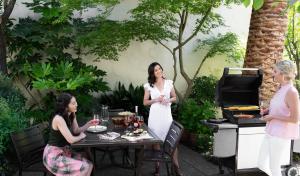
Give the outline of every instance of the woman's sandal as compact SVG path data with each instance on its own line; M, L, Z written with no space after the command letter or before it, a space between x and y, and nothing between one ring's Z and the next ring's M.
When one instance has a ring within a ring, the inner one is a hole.
M175 175L178 176L184 176L182 172L181 171L178 166L174 166Z

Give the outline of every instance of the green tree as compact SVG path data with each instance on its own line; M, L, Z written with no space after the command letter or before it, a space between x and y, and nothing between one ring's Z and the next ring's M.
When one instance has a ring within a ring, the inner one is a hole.
M231 33L218 35L209 39L207 36L199 40L199 45L197 49L204 49L203 52L206 52L204 58L199 58L199 64L193 75L188 75L185 69L185 63L187 59L184 54L184 47L200 36L200 34L204 36L210 34L212 30L224 25L222 17L213 11L222 5L229 6L229 4L238 2L238 0L228 0L204 1L200 0L194 1L190 1L186 0L182 1L140 0L138 6L130 11L132 19L123 21L109 21L102 17L97 17L89 21L99 21L94 26L89 24L88 22L84 24L86 27L78 38L78 43L82 46L86 46L89 52L97 55L102 58L111 59L117 59L119 52L125 50L129 45L130 40L136 40L143 41L150 40L157 44L159 44L172 54L174 74L173 79L175 83L179 71L187 83L186 91L183 96L177 91L180 100L187 98L191 92L193 80L196 78L204 62L208 59L220 54L226 54L230 56L235 56L235 59L243 57L240 52L234 53L235 47L238 43L237 37ZM187 28L188 23L192 28L193 32L188 32ZM65 7L70 7L70 3L65 0ZM89 3L95 5L99 1L94 1L94 3ZM78 7L81 5L77 4L72 6ZM117 1L111 1L112 4ZM192 17L195 17L193 22Z
M6 47L7 49L6 36L5 29L8 22L9 22L9 18L14 8L16 1L17 0L1 0L0 3L0 72L7 74L7 52Z
M221 34L211 38L207 38L211 34L212 30L225 25L224 24L223 19L220 14L216 13L214 10L222 5L228 6L232 3L237 3L237 1L232 0L221 1L223 0L211 1L172 1L150 0L142 0L136 8L132 10L132 16L134 20L132 22L135 27L135 36L142 41L145 40L151 40L161 45L169 51L173 59L173 68L174 72L173 81L175 82L177 78L177 64L179 64L179 71L181 75L187 83L187 88L184 94L182 95L177 91L180 101L186 98L191 94L193 82L194 81L200 70L206 60L220 54L226 54L230 56L235 56L234 58L240 57L241 55L233 52L238 43L237 37L233 33ZM191 75L187 74L185 64L188 58L185 58L184 53L185 52L184 47L189 43L200 36L201 34L203 36L199 40L200 44L198 48L205 49L201 51L206 52L204 57L199 59L199 63L195 72ZM187 32L187 25L192 26L192 32ZM192 20L191 16L195 17L195 21ZM174 42L171 45L170 42Z
M300 14L295 10L300 8L300 2L297 2L295 5L290 7L289 12L289 16L288 31L286 37L285 44L285 48L287 52L289 59L294 61L296 62L297 70L297 74L296 79L300 80L300 73L299 75L300 67L300 42Z
M81 57L82 53L81 48L76 45L74 39L77 34L74 25L77 22L73 22L70 16L68 16L69 20L58 23L52 23L62 15L60 3L55 1L34 0L32 3L24 3L32 10L42 16L38 19L24 18L20 18L18 24L14 25L8 34L9 53L12 59L9 63L9 67L11 71L11 76L20 82L36 102L35 103L40 106L41 105L31 93L31 89L35 88L38 92L42 91L51 92L55 94L62 91L69 91L77 95L83 95L88 96L90 92L94 92L105 91L109 89L106 82L102 80L106 73L95 66L83 63Z

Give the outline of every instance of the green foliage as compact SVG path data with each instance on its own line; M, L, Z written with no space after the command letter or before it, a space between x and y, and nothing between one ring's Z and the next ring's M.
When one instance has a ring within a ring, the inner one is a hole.
M107 16L111 11L114 6L120 3L119 0L60 0L59 2L61 3L60 12L62 12L61 16L56 20L53 22L56 23L63 22L69 19L67 18L72 14L74 10L80 10L80 11L87 8L91 8L96 7L100 5L103 9L101 10L98 9L98 11L102 11L101 12L100 16Z
M202 104L206 101L213 103L214 102L216 85L217 85L217 78L211 75L209 76L204 76L198 77L194 80L193 85L192 92L190 96L190 98L193 98L198 104Z
M112 109L122 108L129 111L134 112L135 110L135 106L139 106L139 113L145 117L148 117L149 111L149 109L143 105L144 90L143 86L140 86L134 87L131 83L127 89L123 84L122 85L119 81L117 88L111 92L109 93L104 94L99 98L98 103L101 104L105 104L109 106Z
M6 99L2 97L0 97L0 156L4 156L0 158L0 173L4 173L11 172L9 166L8 168L9 159L12 156L7 156L7 153L11 152L11 143L9 135L12 132L20 130L25 128L28 124L25 118L24 117L22 112L18 111L15 110L13 106L10 106Z
M213 29L223 25L222 17L216 13L210 12L207 17L203 22L201 17L207 13L207 11L213 8L219 7L222 1L175 1L177 2L172 1L150 0L143 0L139 5L139 6L132 10L132 16L134 20L136 28L135 36L139 38L144 40L149 39L155 41L172 40L176 40L179 36L176 32L180 27L180 20L177 15L183 11L193 15L197 15L196 24L193 26L194 30L198 30L205 34L206 34Z
M24 114L25 110L25 98L18 89L16 89L11 80L7 77L0 74L0 157L0 173L7 173L9 169L8 164L7 152L11 149L10 145L9 134L14 131L20 130L26 127L28 124Z
M104 71L100 70L95 66L84 64L80 56L81 50L75 43L75 37L77 34L73 23L68 21L61 23L53 24L53 21L59 18L61 14L60 10L61 4L57 1L51 1L35 0L31 3L25 3L30 9L37 13L41 14L41 18L37 20L29 19L31 18L20 19L18 24L15 25L10 32L9 43L9 51L12 55L13 59L10 63L10 67L12 75L14 78L18 77L27 78L26 88L35 88L39 90L50 90L56 92L67 91L71 91L74 93L86 94L93 91L97 92L109 90L107 83L103 81L103 77L107 74ZM72 55L69 51L76 51L77 57Z
M190 98L185 101L184 101L179 110L179 119L178 119L182 124L184 127L186 129L191 132L193 132L199 134L199 132L201 132L202 125L200 124L200 120L203 120L208 119L215 116L215 105L208 101L204 101L203 104L200 105L193 99Z
M245 52L245 50L240 46L238 38L236 34L229 32L230 33L222 34L218 34L217 37L212 37L202 41L203 40L198 40L199 44L197 48L197 50L202 49L206 49L207 51L206 56L205 54L204 58L211 58L216 56L217 55L225 54L231 59L236 62L244 58Z
M78 46L85 48L87 50L87 54L95 54L99 59L116 60L118 59L119 52L126 50L131 42L129 41L133 39L130 29L132 25L127 23L108 20L106 20L98 17L90 19L86 22L81 21L77 20L75 24L77 28L78 32L77 41Z
M247 8L252 2L252 5L253 9L257 10L261 8L263 6L264 2L264 0L241 0L241 1Z
M4 98L9 105L9 106L14 108L15 111L21 111L24 109L26 98L22 95L21 91L13 87L15 87L13 84L13 83L10 78L1 74L0 75L0 97Z
M289 17L288 30L286 34L285 45L285 50L287 54L289 59L295 61L297 65L297 74L298 72L296 79L300 79L300 72L299 68L300 64L300 14L295 11L297 10L295 9L300 8L300 3L299 1L289 8L288 17Z
M13 107L10 107L8 103L5 98L0 97L0 154L3 154L7 149L9 141L9 135L11 132L19 130L25 128L27 125L26 121L21 112L18 112L13 109Z
M199 132L197 138L197 149L202 153L205 155L210 155L212 154L213 138L213 133L211 129L209 127L202 125L202 126L199 130Z
M189 98L184 101L179 110L179 117L178 121L184 126L185 130L197 135L197 148L200 152L204 153L207 152L211 150L212 142L212 132L207 126L203 125L202 125L200 121L203 120L208 119L215 116L216 112L214 104L213 104L209 101L204 101L200 106L193 98Z
M299 93L300 91L300 80L295 80L295 86L297 89Z
M92 67L81 68L78 70L76 70L72 63L67 61L65 62L61 61L61 62L56 64L44 63L39 63L31 65L25 67L28 68L32 68L26 71L32 79L32 86L37 89L43 90L52 89L59 91L59 92L64 91L75 90L80 87L91 85L92 82L96 80L96 76L92 74L93 72Z
M261 8L262 8L263 4L264 4L265 0L240 0L244 5L244 6L248 7L252 2L252 5L253 9L258 10ZM298 1L299 0L288 0L289 3L288 3L290 7L294 6ZM298 7L296 9L299 14L300 12L300 6L296 6ZM274 1L275 2L273 2L275 6L277 4L281 2L277 1Z
M32 10L42 16L38 19L24 18L19 18L19 23L13 26L9 32L8 43L9 41L9 50L12 60L9 64L11 75L14 79L18 79L27 82L22 85L28 90L34 89L46 93L38 107L32 106L25 114L27 118L33 120L34 124L44 121L48 121L54 109L55 98L59 92L66 91L72 93L77 99L79 105L78 110L78 116L84 116L89 112L89 108L92 103L91 92L99 92L109 90L107 84L102 78L107 74L95 66L83 63L81 58L82 50L75 42L76 37L78 34L77 27L73 26L81 19L77 19L76 22L71 21L71 13L67 18L68 20L58 23L52 23L59 19L63 14L60 1L35 0L29 3L24 3ZM43 94L38 95L42 96Z

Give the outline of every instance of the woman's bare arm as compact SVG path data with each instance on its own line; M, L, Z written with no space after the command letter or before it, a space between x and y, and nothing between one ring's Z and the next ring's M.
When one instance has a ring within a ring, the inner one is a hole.
M143 104L146 106L152 105L154 103L158 102L162 102L163 100L163 96L161 96L158 98L149 100L150 96L150 92L149 91L145 89L144 91L144 95Z
M79 141L84 138L85 138L85 134L81 132L79 136L73 136L68 127L67 126L67 125L64 119L63 118L63 117L56 115L53 120L52 123L52 128L55 130L59 130L64 137L68 142L69 143L71 144Z

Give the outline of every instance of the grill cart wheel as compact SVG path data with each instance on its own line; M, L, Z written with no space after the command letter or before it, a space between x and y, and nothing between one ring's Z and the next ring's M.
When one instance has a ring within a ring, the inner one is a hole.
M298 176L299 175L299 171L297 166L293 165L289 167L286 169L286 175L289 176Z

